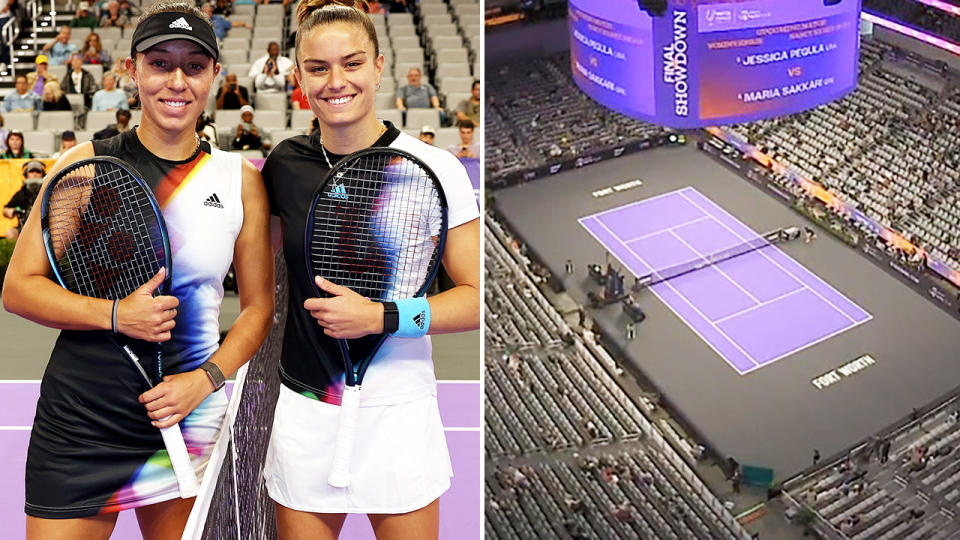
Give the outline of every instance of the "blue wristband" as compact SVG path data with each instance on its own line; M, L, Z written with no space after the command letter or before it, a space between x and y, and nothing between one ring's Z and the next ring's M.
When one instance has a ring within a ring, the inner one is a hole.
M428 301L425 297L404 299L395 301L399 315L399 325L397 331L392 334L397 337L412 338L420 337L426 335L430 325L430 307Z

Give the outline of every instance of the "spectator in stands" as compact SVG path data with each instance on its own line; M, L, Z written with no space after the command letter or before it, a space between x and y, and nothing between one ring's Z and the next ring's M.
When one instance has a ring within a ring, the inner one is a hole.
M26 75L28 88L38 95L43 95L45 84L51 81L58 82L57 77L48 71L48 56L41 54L35 58L36 69Z
M99 26L102 27L117 27L122 28L127 26L130 24L129 17L121 11L119 2L116 0L112 0L107 3L107 10L101 16Z
M817 465L820 461L821 457L819 450L815 448L813 451L813 465Z
M136 83L133 79L126 66L125 58L118 58L113 65L112 71L116 77L116 87L124 91L127 97L127 101L131 109L138 106L138 95Z
M9 135L9 130L4 127L4 120L2 115L0 115L0 152L5 151L7 147L6 146L6 140L8 133Z
M126 94L123 90L116 88L116 75L112 72L106 72L103 77L103 88L94 93L92 100L92 105L91 110L96 111L105 111L123 109L129 109L129 105Z
M63 132L61 136L61 144L60 149L51 156L52 159L58 159L64 152L77 145L77 140L74 132L69 130Z
M231 0L216 0L214 9L214 13L226 17L230 16L232 13L232 5Z
M421 126L421 129L418 138L422 141L432 146L434 145L435 138L436 134L435 129L428 125Z
M99 35L95 33L91 33L87 37L82 48L85 64L96 64L109 65L111 61L109 53L103 49Z
M119 0L119 5L120 13L126 16L130 20L141 15L141 11L138 7L134 6L127 0Z
M459 158L479 158L482 152L480 144L473 141L474 129L473 121L467 120L460 124L459 131L461 143L448 146L448 150Z
M43 99L41 105L41 110L46 111L72 111L72 106L64 94L59 84L56 80L51 80L44 85L43 94Z
M256 92L278 92L286 90L286 79L294 63L289 58L279 55L280 50L279 43L271 42L268 46L267 54L253 62L249 71L249 76L254 78L254 87Z
M98 21L95 15L91 12L89 3L86 1L80 1L74 18L68 23L70 27L86 27L92 29L98 28Z
M242 107L250 104L248 90L238 84L238 79L236 73L228 73L226 77L223 85L218 91L216 97L216 109L221 110L236 110Z
M294 75L293 69L291 71L290 82L293 86L293 90L291 96L291 105L293 110L305 110L310 109L308 101Z
M198 138L202 140L206 141L214 147L218 147L218 137L215 124L212 117L211 117L205 112L198 117L196 129Z
M72 32L69 26L64 25L61 28L55 40L44 45L41 51L49 56L49 63L56 65L63 65L68 63L71 55L79 50L77 46L70 42Z
M224 41L228 31L234 26L252 29L252 25L242 21L235 22L228 20L224 15L214 14L214 5L211 3L204 3L202 10L212 22L215 34L219 41Z
M6 143L7 149L0 155L0 159L28 159L33 157L32 153L29 150L25 149L25 145L23 133L18 130L11 130L6 137Z
M45 167L42 162L33 160L23 166L24 182L20 189L15 193L3 208L2 215L7 218L17 218L18 222L17 226L6 231L5 237L9 239L16 239L35 201L40 191L43 178L46 174Z
M254 124L254 109L247 104L240 108L242 121L237 127L232 145L232 149L243 150L250 150L265 149L269 148L269 143L264 141L261 135L263 131L260 127Z
M445 125L446 121L446 117L445 112L440 105L438 95L435 89L428 83L422 82L422 73L419 67L413 67L408 71L407 78L408 84L397 89L395 104L396 108L403 112L404 123L406 120L406 110L410 108L433 108L438 110L440 114L441 125Z
M93 139L96 140L106 139L118 135L131 129L130 123L131 115L130 110L120 109L116 111L116 123L111 124L93 134Z
M71 71L67 76L63 88L67 94L78 93L84 96L84 105L89 108L91 104L93 95L98 89L97 83L91 74L82 68L83 62L83 57L79 54L75 54L70 58Z
M4 0L0 2L0 27L7 23L10 18L15 16L15 12L17 5L17 0ZM4 72L6 69L6 64L9 60L8 46L4 46L0 47L0 59Z
M3 101L2 108L4 112L31 112L36 110L40 110L41 99L39 95L29 89L26 75L16 75L15 84L15 91L7 95Z
M480 125L481 95L480 80L474 80L472 86L470 98L462 100L457 106L456 111L457 123L459 124L467 120L472 121L475 126Z

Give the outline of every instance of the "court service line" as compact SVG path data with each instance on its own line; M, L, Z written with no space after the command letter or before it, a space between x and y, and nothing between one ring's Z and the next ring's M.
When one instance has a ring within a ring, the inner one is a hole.
M806 285L793 290L768 300L734 313L713 321L713 324L718 324L730 319L738 317L746 313L765 306L770 305L781 300L798 293L807 290Z
M656 200L670 196L679 195L683 190L692 189L688 187L680 190L672 191L640 200L610 209L578 218L578 221L611 213L617 212Z
M856 322L854 324L840 328L833 332L817 339L799 346L776 357L754 368L751 368L743 373L745 374L756 369L770 365L778 361L816 345L847 331L857 327L867 322L872 319L872 315L870 318Z
M618 255L614 249L617 246L609 246L605 241L601 239L582 222L580 223L586 231L595 239L605 253L610 254L624 267L631 271L635 278L640 276L631 265L627 263ZM598 224L602 226L609 231L609 229L599 220L591 216L586 219L593 219ZM625 247L617 236L614 233L613 238L623 247Z
M812 288L809 289L822 300L833 308L853 323L858 323L852 317L829 300L824 297L820 292ZM765 253L761 253L762 256L793 278L801 283L805 283L792 272L784 267L777 261L771 258ZM748 241L742 235L732 229L723 221L718 219L717 222L733 234L745 241ZM686 195L681 194L681 196L688 200L702 211L707 212L703 208L694 201L690 200ZM839 293L835 288L823 282L827 286ZM808 270L807 275L815 275ZM731 218L737 219L728 213ZM721 211L727 212L720 207Z
M761 303L761 301L748 292L744 287L719 268L717 264L716 264L709 266L718 272L750 298L753 301L757 304ZM687 242L681 237L670 230L670 234L688 247L703 260L709 263L709 261L704 254L703 254L693 246ZM700 270L707 270L706 266Z
M705 322L711 326L752 362L756 365L759 363L737 343L722 330L717 327L684 295L667 281L660 283L669 287L702 318ZM645 259L628 246L623 246L642 262L649 267L650 265ZM603 227L615 238L618 238L608 227L599 220L596 221ZM693 328L693 325L685 318L675 311L679 318L686 322L688 327ZM703 340L712 346L711 341L694 329L694 332L698 334ZM723 353L715 348L714 349L729 365L730 362ZM659 299L669 306L669 302L658 296ZM735 370L739 372L739 369L733 366Z
M625 244L625 243L637 241L660 235L664 233L674 232L672 230L707 220L716 219L711 216L703 216L698 218L685 222L651 233L628 239L622 239L617 235L618 240Z

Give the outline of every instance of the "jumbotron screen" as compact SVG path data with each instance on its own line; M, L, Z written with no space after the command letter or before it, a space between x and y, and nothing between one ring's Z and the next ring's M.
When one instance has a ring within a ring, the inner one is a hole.
M737 123L799 112L839 98L853 90L857 82L859 0L671 0L665 15L653 17L639 7L637 0L570 0L571 68L575 82L587 94L605 106L641 120L681 128Z

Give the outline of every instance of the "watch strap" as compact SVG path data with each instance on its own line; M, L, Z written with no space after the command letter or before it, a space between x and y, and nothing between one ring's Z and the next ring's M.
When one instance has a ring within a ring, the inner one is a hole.
M392 334L398 330L399 326L399 311L396 304L393 302L383 302L384 314L384 319L383 330L385 334Z
M218 391L224 387L225 383L225 378L219 367L214 363L210 361L206 361L198 367L203 370L204 370L214 386L214 391Z

